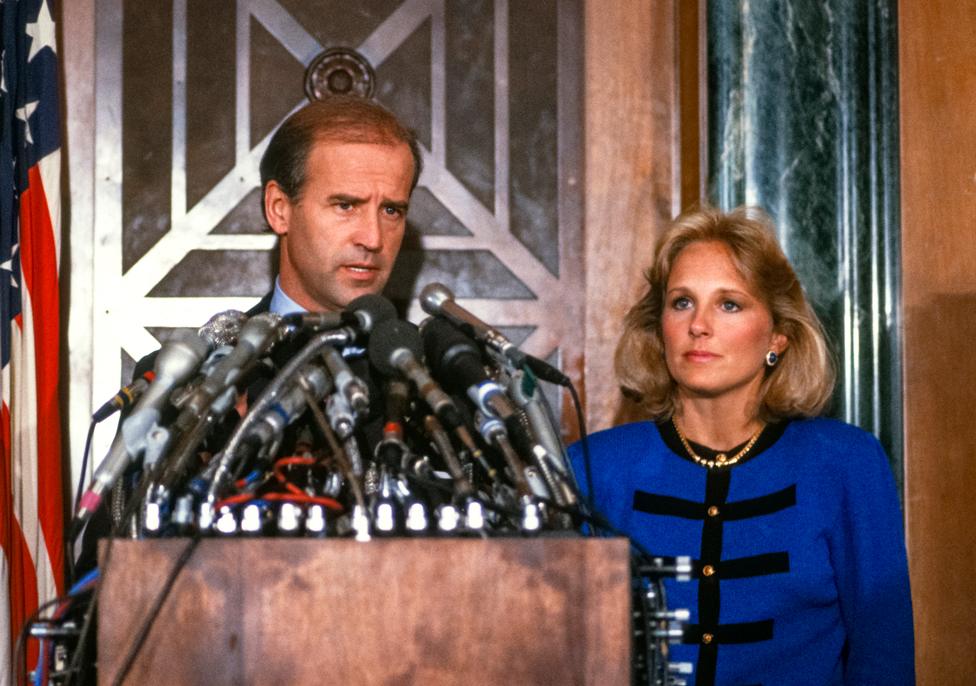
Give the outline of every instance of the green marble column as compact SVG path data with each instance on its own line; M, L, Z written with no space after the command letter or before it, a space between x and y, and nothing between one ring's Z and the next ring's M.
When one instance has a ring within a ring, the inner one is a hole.
M761 206L773 216L780 230L780 238L832 339L840 374L832 414L871 431L882 440L901 479L902 443L899 313L898 141L896 2L892 0L709 0L707 5L709 201L725 209L745 203Z

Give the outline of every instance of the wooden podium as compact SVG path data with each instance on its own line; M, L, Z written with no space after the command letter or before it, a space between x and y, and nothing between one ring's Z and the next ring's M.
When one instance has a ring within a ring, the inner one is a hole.
M176 581L126 679L126 684L324 684L361 686L372 684L475 685L588 684L606 686L630 684L630 584L628 546L625 539L542 538L536 539L392 539L371 541L260 538L202 540ZM98 629L99 684L111 684L138 630L188 540L114 541L99 600Z

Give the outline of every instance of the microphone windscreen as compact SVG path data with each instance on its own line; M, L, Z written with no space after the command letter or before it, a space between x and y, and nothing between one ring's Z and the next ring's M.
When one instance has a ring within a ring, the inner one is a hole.
M397 318L397 313L393 304L384 296L377 294L366 294L356 298L347 305L346 311L355 315L362 329L368 333L380 322Z
M405 348L419 361L422 357L422 348L420 335L415 325L401 319L387 319L376 324L370 335L367 350L370 361L383 375L394 376L399 371L392 361L393 354L400 349Z
M236 343L241 329L247 318L245 314L237 310L227 310L216 314L207 321L198 331L198 335L204 339L213 349L225 345L232 345Z
M481 368L482 352L476 342L443 317L431 317L424 321L421 327L421 335L423 340L425 356L428 365L435 375L443 379L449 379L459 375L465 378L456 380L470 385L480 380L471 380L470 374L461 374L462 370L472 365L477 368ZM476 378L479 374L477 369L473 372ZM485 376L481 371L480 376Z

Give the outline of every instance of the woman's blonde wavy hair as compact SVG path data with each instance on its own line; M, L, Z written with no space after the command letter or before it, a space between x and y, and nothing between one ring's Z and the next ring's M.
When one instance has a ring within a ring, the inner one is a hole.
M822 412L831 398L835 380L835 368L821 323L808 302L792 267L777 241L772 220L758 208L741 207L727 213L710 208L687 213L677 218L657 242L654 260L645 275L648 285L646 292L627 314L623 333L616 350L615 367L623 392L639 401L654 419L670 417L676 409L676 386L665 362L661 320L668 280L675 261L683 249L698 241L718 241L727 246L738 270L772 314L774 331L785 335L789 343L775 367L768 369L760 391L759 417L767 422L783 418L816 416Z

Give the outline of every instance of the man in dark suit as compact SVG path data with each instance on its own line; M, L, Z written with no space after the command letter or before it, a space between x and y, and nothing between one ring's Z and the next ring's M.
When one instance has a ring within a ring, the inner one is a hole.
M273 135L260 163L264 216L269 226L280 238L279 273L272 289L247 315L270 311L281 315L304 311L339 311L359 295L381 292L388 280L403 239L409 200L421 172L422 160L416 137L390 111L373 101L353 96L336 96L308 104L290 115ZM94 566L94 541L112 528L104 506L86 531L79 570ZM135 378L154 368L156 352L136 363ZM365 359L351 360L355 373L362 375L373 386ZM248 395L253 397L263 384L259 381L248 386ZM281 350L276 357L287 357L289 350ZM371 419L380 409L371 407Z
M373 101L353 96L336 96L304 106L286 119L273 136L260 163L264 216L269 226L280 238L279 272L272 289L247 315L270 311L282 315L297 312L336 312L360 295L380 293L388 281L404 235L409 199L421 173L422 159L416 137L390 111ZM126 501L126 484L119 484L112 498L104 501L85 531L82 551L75 569L81 573L96 565L96 540L107 535L113 526L109 503ZM355 373L364 377L375 393L366 359L350 360ZM136 378L154 367L155 352L136 363ZM248 385L246 396L251 396L263 385L260 377ZM379 409L371 406L370 425L378 423ZM80 679L84 684L95 677L90 671ZM94 660L93 642L89 644L89 659Z

